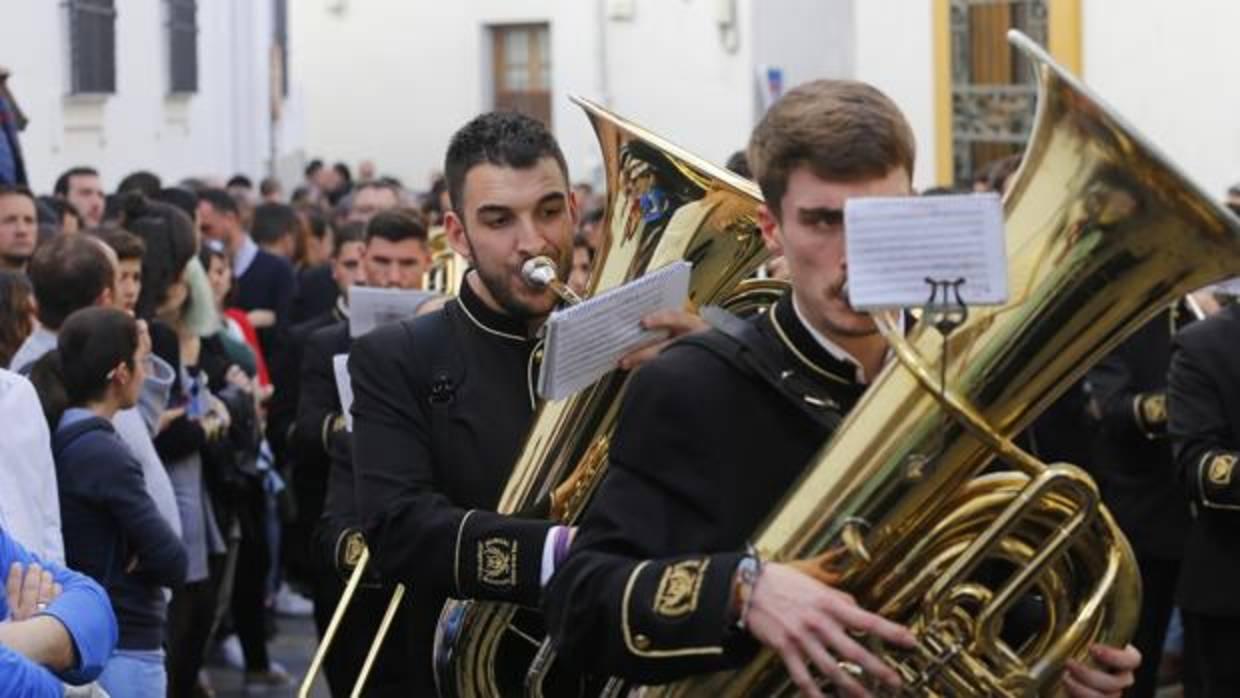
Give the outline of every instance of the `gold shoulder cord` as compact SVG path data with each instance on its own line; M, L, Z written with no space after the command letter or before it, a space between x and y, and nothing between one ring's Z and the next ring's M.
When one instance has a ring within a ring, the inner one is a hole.
M788 336L776 318L773 310L767 313L776 332L787 348L804 364L812 371L821 376L844 385L850 385L853 383L836 375L817 365L802 353L795 345Z

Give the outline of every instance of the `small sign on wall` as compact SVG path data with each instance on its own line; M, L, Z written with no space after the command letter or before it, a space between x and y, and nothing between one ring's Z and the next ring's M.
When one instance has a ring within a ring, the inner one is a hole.
M757 75L763 111L768 109L783 95L785 88L785 82L783 69L777 66L761 65L757 69Z

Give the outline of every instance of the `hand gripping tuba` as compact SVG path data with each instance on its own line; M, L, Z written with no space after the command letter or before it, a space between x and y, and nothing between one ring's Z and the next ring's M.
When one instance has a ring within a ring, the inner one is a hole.
M726 303L732 295L747 309L773 301L771 287L744 283L767 257L755 216L762 199L755 184L692 155L637 126L586 100L573 98L586 112L599 138L607 180L608 198L604 220L604 241L597 252L588 296L620 285L680 259L693 262L689 291L690 306ZM617 370L585 390L565 400L542 402L496 510L502 513L541 512L564 522L574 522L601 478L627 375ZM440 696L457 698L522 694L527 671L544 635L538 612L500 603L448 601L437 628L434 665ZM566 689L551 675L548 693L562 695ZM569 679L567 693L579 692L574 679Z
M1065 660L1085 657L1090 643L1125 644L1134 630L1139 606L1139 578L1130 548L1084 473L1071 465L1043 465L1010 441L1067 387L1129 334L1184 293L1240 272L1240 221L1216 204L1029 39L1013 31L1009 40L1028 57L1038 73L1040 96L1033 134L1015 183L1005 200L1011 302L1000 308L978 308L946 341L925 325L905 339L879 318L898 358L883 371L857 407L757 534L755 544L766 555L779 560L812 558L831 550L840 558L833 570L861 605L910 626L920 642L914 651L873 648L904 676L907 696L1055 696ZM795 693L777 655L765 650L741 669L635 691L643 696L781 696ZM1009 470L978 475L994 460ZM945 360L948 378L940 393L939 367Z

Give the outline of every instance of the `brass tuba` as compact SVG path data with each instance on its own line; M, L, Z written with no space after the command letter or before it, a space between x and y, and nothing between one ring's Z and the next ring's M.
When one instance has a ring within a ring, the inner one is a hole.
M422 289L453 297L457 295L468 265L467 261L450 246L444 227L438 226L429 230L427 243L431 254L430 266L424 274Z
M887 366L828 445L819 454L754 539L759 550L774 560L803 559L831 551L840 558L832 570L861 605L910 626L920 642L911 652L874 647L903 677L908 696L1053 696L1065 660L1085 657L1090 643L1125 644L1134 630L1139 606L1139 579L1130 547L1099 500L1093 481L1073 465L1042 465L1010 440L1095 362L1175 298L1240 270L1240 221L1217 205L1032 41L1013 31L1008 37L1038 71L1040 98L1031 140L1005 204L1011 299L1004 307L973 309L965 323L945 340L926 324L902 338L888 316L878 319L899 360ZM765 650L744 668L636 691L643 696L774 696L795 694L777 655ZM1037 621L1019 631L1008 610L1034 600ZM994 459L1011 470L979 475ZM947 385L940 386L938 369L946 362Z
M755 184L706 162L585 99L573 98L586 111L600 141L607 181L608 200L603 221L604 240L596 254L588 296L623 284L681 258L693 262L688 301L692 307L719 303L738 290L767 257L755 216L762 199ZM567 523L576 519L601 477L627 374L617 370L569 399L542 403L496 510L504 514L543 510L559 487L551 509L554 517ZM526 673L544 635L540 613L506 604L470 601L448 601L437 629L434 665L441 697L521 695ZM761 306L764 288L745 287L743 303Z

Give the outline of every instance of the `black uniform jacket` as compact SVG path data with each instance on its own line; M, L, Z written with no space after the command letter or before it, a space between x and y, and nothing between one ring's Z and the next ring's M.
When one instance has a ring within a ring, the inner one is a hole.
M1216 315L1188 326L1175 338L1168 389L1169 428L1177 467L1189 496L1194 516L1181 570L1178 603L1185 611L1214 616L1240 616L1240 495L1240 477L1236 467L1240 453L1240 306L1231 305Z
M466 283L459 298L434 313L380 327L354 342L349 364L354 394L353 460L358 510L366 522L365 539L383 580L408 583L416 621L413 660L424 664L429 687L433 631L445 597L486 599L536 605L539 599L542 550L551 523L493 514L529 427L533 412L534 340L527 339L525 323L488 309Z
M626 396L611 453L609 471L581 525L568 558L553 577L543 601L549 627L563 661L580 670L653 684L737 665L750 657L756 644L730 628L732 578L747 542L831 434L831 428L817 421L766 380L708 348L709 337L682 339L636 373ZM799 322L788 295L769 313L749 319L790 377L808 382L834 401L838 413L849 411L864 390L853 364L833 358Z
M1166 436L1167 416L1165 402L1172 333L1172 310L1161 313L1130 337L1089 372L1088 379L1101 417L1101 427L1095 443L1095 468L1105 501L1139 555L1169 560L1181 559L1189 524L1188 504L1173 463L1169 441Z
M300 375L301 390L291 446L295 463L293 487L297 497L297 521L307 529L318 528L328 494L329 474L334 466L331 453L342 448L347 459L347 433L343 428L342 410L334 372L334 356L349 353L352 342L347 319L314 330L304 342ZM316 569L322 568L333 556L323 556L321 549L315 552L305 551ZM352 499L353 487L349 481L346 494ZM351 481L352 471L350 463L347 472ZM351 500L348 508L351 513L354 507Z

